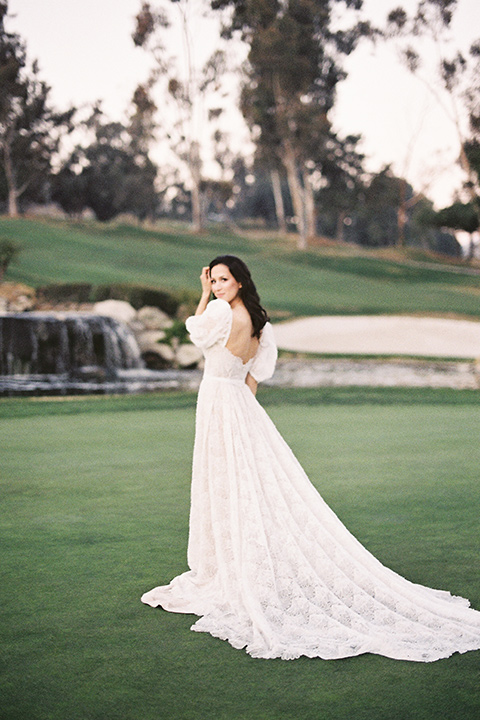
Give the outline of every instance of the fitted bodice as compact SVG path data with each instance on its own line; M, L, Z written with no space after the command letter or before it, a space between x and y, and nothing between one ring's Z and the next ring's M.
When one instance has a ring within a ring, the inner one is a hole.
M227 379L244 382L255 357L253 357L244 364L242 359L234 354L225 346L220 343L216 344L204 350L205 362L204 378L218 378Z
M204 313L187 318L186 326L193 343L202 350L205 358L205 369L204 378L219 378L244 383L248 372L258 382L269 379L273 374L277 357L277 350L272 327L268 321L262 329L256 353L251 359L244 363L240 357L233 354L227 347L232 327L232 310L228 302L220 299L216 299L208 304Z

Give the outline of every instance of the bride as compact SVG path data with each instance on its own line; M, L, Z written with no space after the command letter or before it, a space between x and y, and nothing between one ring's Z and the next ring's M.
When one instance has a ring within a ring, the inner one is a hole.
M277 354L272 328L245 263L227 254L216 258L201 272L202 296L195 314L185 322L192 340L205 354L205 370L198 397L192 480L188 563L190 570L172 580L169 585L157 587L141 596L144 603L173 612L190 613L200 616L191 629L227 640L236 648L244 648L252 657L293 659L302 655L332 659L374 653L397 659L428 662L480 647L480 612L470 609L468 600L409 582L381 564L349 532L323 500L255 397L257 383L273 375Z

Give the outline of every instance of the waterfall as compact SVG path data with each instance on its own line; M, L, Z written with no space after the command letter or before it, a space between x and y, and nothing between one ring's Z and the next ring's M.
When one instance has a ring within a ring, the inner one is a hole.
M139 349L132 333L126 326L111 318L92 314L31 312L6 314L0 317L0 375L51 375L76 375L88 372L97 372L113 378L118 370L143 367Z
M52 395L106 393L130 393L169 389L195 389L198 385L201 373L197 371L162 370L158 371L145 369L137 342L134 335L127 325L112 318L89 313L25 312L0 314L0 396L31 395Z
M135 337L128 327L112 318L86 313L23 312L0 314L0 394L30 394L36 390L50 392L101 392L111 391L111 384L123 378L130 372L141 372L144 367Z

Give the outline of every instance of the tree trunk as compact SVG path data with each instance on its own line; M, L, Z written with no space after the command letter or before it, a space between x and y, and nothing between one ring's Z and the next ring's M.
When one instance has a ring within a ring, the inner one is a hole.
M399 206L397 210L397 224L398 232L397 245L402 248L405 244L405 229L407 218L406 195L406 182L403 178L400 183L400 191Z
M306 224L306 235L308 239L313 239L316 235L316 215L314 193L308 170L304 169L303 173L304 193L305 212Z
M307 242L305 218L305 207L304 192L299 179L296 160L294 153L289 141L284 141L284 150L282 160L285 166L287 173L287 178L297 223L298 240L297 241L297 248L301 250L305 250L307 246Z
M201 198L201 163L198 142L192 141L190 148L190 154L189 161L192 183L192 224L195 232L201 232L204 227L204 216Z
M273 192L274 198L276 215L278 227L282 234L287 234L287 230L282 192L280 174L277 168L270 171Z
M460 144L460 152L459 159L461 167L467 176L467 180L466 189L470 197L472 203L476 204L478 198L477 197L478 184L475 180L475 174L465 151L465 142L462 137L460 132L457 128L459 134Z
M8 195L8 215L11 217L18 217L19 213L18 208L18 198L16 190L13 188L9 188Z
M19 193L16 186L16 181L11 152L10 144L8 136L6 136L3 151L4 159L4 168L8 191L8 215L11 217L18 217L18 201Z
M473 260L475 252L474 233L470 233L469 245L467 258L469 262L470 261Z
M307 246L306 228L305 219L305 202L303 189L299 177L295 152L289 136L289 127L288 118L286 115L286 109L288 105L282 93L278 75L275 75L273 79L273 87L275 98L275 108L279 130L281 127L280 135L282 138L281 149L280 153L282 162L287 172L287 179L294 211L296 218L298 237L297 244L297 248L301 250L305 250Z
M192 222L193 228L195 232L201 232L204 227L202 206L200 189L199 184L196 178L193 178L192 195L191 193L192 203Z
M344 243L345 231L345 224L346 212L342 210L338 213L336 228L336 241L340 243Z

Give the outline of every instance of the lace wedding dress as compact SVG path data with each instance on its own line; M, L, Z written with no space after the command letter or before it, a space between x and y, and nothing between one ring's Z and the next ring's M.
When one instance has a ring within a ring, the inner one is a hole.
M157 587L142 596L142 602L174 612L189 613L201 616L191 628L229 641L236 648L245 648L252 657L293 659L302 655L330 659L373 653L397 659L429 662L461 652L480 648L480 612L470 609L468 600L409 582L381 564L347 530L311 484L300 465L244 381L248 371L258 382L272 376L277 354L271 325L264 326L256 356L245 364L226 348L232 322L232 311L226 300L211 301L202 315L189 318L186 325L193 341L205 354L205 370L198 397L196 434L194 450L188 561L190 570L175 578L169 585Z

